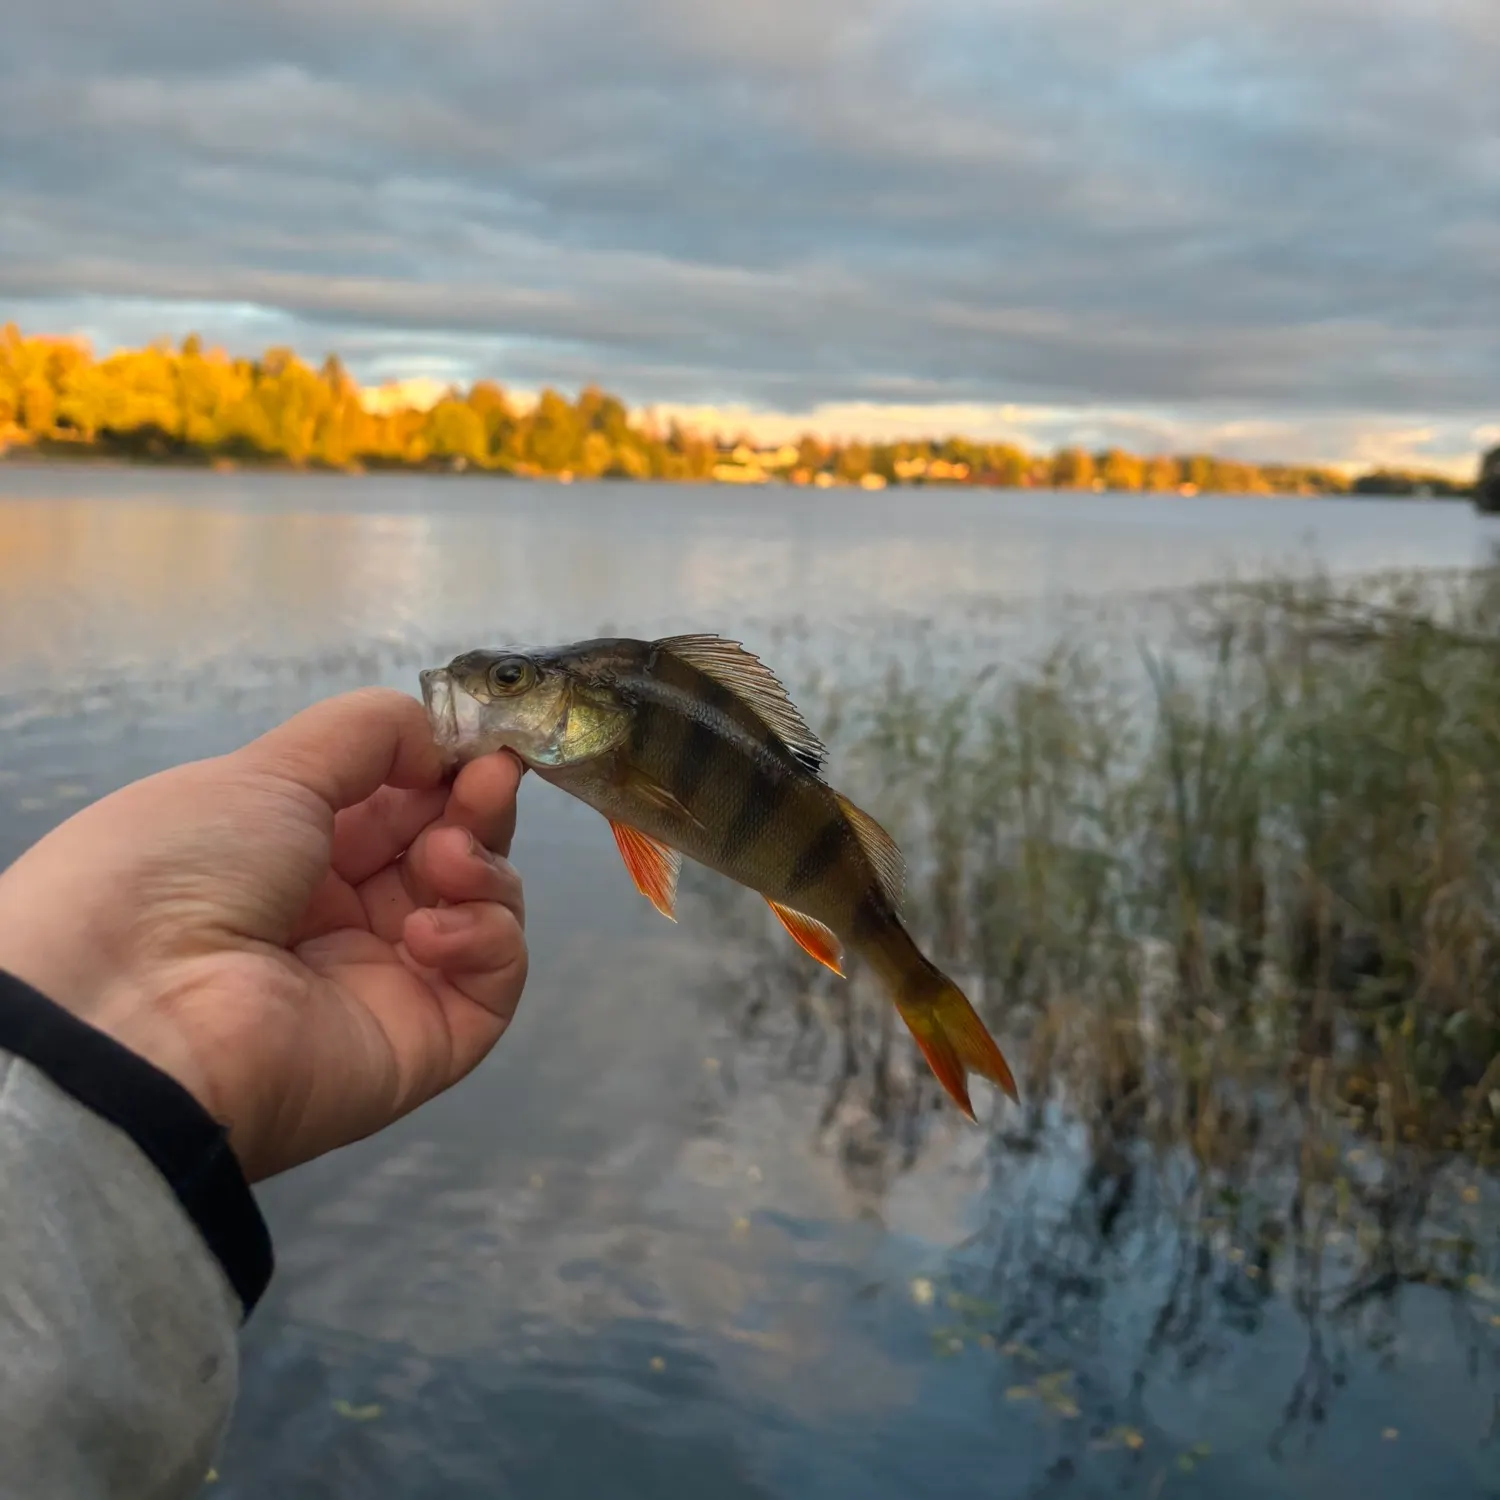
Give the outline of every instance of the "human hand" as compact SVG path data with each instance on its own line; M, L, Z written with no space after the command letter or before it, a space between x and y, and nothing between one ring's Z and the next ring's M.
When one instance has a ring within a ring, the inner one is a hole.
M449 788L421 704L396 691L371 689L325 700L235 752L168 770L127 786L70 817L0 875L0 965L178 1080L221 1123L252 1182L370 1134L457 1082L487 1054L511 1020L528 971L521 883L508 862L521 764L504 751L467 764Z

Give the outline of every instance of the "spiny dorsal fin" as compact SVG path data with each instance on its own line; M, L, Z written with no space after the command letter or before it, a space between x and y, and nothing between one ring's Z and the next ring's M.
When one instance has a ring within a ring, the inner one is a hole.
M810 728L773 672L739 642L714 635L697 634L664 638L654 643L657 647L707 675L734 694L762 720L804 766L815 773L821 769L827 750Z
M846 817L862 849L875 868L882 890L893 907L899 911L904 894L905 864L901 852L888 833L870 816L835 790L834 797Z

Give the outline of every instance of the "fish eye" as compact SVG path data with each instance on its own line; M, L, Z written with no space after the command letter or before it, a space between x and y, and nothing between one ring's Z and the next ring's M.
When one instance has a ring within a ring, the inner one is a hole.
M532 668L529 662L519 657L507 657L495 662L488 668L487 681L492 692L504 694L513 693L529 682Z

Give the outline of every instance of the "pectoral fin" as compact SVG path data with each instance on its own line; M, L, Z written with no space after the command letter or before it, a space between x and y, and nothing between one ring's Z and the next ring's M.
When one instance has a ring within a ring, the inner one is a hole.
M624 786L628 793L657 809L683 819L695 826L702 827L701 823L674 794L637 767L631 766L626 769L622 778Z
M839 939L827 926L813 918L767 899L769 906L795 941L816 960L843 978L842 947Z
M625 865L638 891L649 900L660 913L674 921L675 894L682 857L679 852L629 826L611 821L610 826Z

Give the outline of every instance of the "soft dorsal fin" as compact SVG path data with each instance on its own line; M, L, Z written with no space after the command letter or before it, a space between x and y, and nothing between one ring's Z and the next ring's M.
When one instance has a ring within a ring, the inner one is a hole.
M782 683L766 665L740 643L714 635L693 634L664 638L655 642L656 647L713 679L752 710L808 770L819 772L827 751L790 699Z
M862 849L874 867L883 892L894 908L899 911L903 899L905 879L905 861L899 849L888 833L870 816L835 790L835 799L848 821Z

